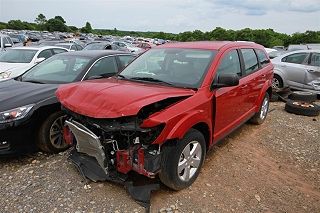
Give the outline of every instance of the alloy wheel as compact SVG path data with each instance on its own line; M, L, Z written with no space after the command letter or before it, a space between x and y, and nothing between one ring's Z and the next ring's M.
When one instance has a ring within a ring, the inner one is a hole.
M52 124L50 128L49 138L52 145L53 146L58 149L63 149L67 147L68 146L65 142L63 138L63 133L64 121L66 116L60 116L62 117L58 117Z
M177 170L178 172L178 177L183 181L189 181L195 174L201 165L200 166L202 154L202 148L199 142L197 141L191 141L183 150L180 156Z

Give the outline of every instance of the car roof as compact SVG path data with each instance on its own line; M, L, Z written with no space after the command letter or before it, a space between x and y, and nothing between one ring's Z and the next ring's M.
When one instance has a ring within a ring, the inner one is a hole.
M290 51L285 54L286 55L292 54L295 53L306 53L315 52L320 53L320 50L318 49L311 49L307 50L302 50Z
M111 55L133 55L133 54L125 52L120 51L108 50L84 50L82 51L75 51L71 52L61 53L58 55L63 55L63 54L67 55L80 56L93 57L91 58L104 56Z
M14 47L10 49L22 49L37 50L42 50L55 48L55 49L59 48L57 49L62 49L67 50L66 48L55 46L23 46L19 47Z
M262 48L264 47L260 45L253 42L247 41L249 42L243 41L199 41L195 42L185 42L171 43L167 43L163 45L158 46L155 48L182 48L199 49L214 50L218 50L224 47L233 47L250 46L254 48L256 47L258 48Z

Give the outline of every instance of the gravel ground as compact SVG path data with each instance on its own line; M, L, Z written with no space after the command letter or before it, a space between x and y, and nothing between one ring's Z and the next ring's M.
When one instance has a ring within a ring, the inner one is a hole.
M196 182L190 188L177 192L171 191L163 185L159 191L152 193L152 212L275 212L299 212L315 213L320 211L320 116L314 118L294 115L284 112L284 103L272 103L270 107L271 111L265 123L259 126L247 124L243 126L212 149L208 154L203 168ZM144 212L144 209L134 202L128 195L122 186L106 182L102 183L91 183L87 186L72 164L66 161L67 152L54 155L47 155L39 152L29 156L0 160L0 212L71 212L75 213L86 212Z

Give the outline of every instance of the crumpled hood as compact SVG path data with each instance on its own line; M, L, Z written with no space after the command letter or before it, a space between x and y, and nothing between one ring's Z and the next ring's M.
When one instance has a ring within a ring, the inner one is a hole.
M25 105L37 103L50 97L54 97L54 93L59 85L51 84L39 84L27 82L22 82L14 80L7 80L0 83L0 112L4 111L18 107L25 106Z
M193 95L195 91L188 89L169 87L146 83L134 82L110 78L108 79L96 80L70 84L60 86L55 94L63 106L76 113L95 118L114 118L126 116L136 115L142 107L169 98L174 97L189 96Z

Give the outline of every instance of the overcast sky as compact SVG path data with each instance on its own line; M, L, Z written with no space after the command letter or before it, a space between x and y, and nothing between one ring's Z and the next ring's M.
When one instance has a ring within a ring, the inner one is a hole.
M162 31L175 33L199 29L203 31L209 31L217 27L236 30L248 27L255 29L262 29L271 28L276 31L290 34L296 32L303 32L307 30L320 31L320 0L155 0L44 0L0 0L0 21L6 22L12 19L19 19L33 22L36 17L39 13L43 13L48 19L58 15L62 16L66 21L68 25L74 25L78 27L84 26L85 22L89 21L93 28L97 28L145 31Z

